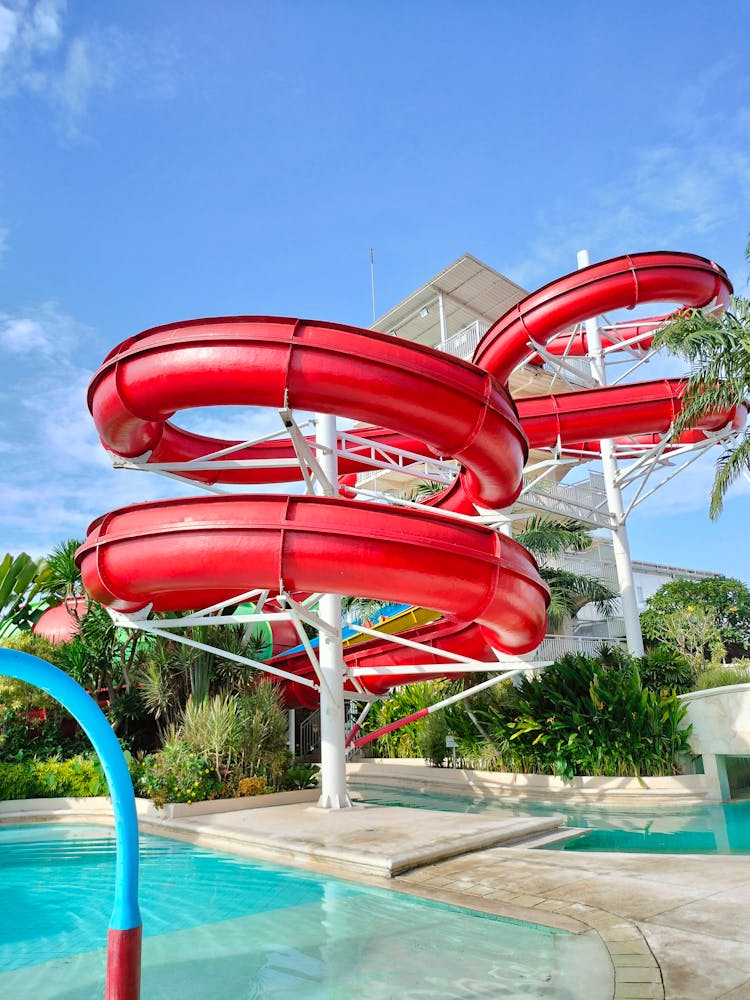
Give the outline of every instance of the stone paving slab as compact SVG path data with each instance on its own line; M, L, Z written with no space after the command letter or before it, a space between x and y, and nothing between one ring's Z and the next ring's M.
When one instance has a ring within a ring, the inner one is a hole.
M151 832L181 836L196 843L244 850L267 859L335 872L345 877L352 874L391 878L401 872L433 862L519 840L557 827L561 817L493 817L422 810L416 812L402 808L359 804L345 810L331 811L304 804L297 804L179 819L141 819L142 828Z

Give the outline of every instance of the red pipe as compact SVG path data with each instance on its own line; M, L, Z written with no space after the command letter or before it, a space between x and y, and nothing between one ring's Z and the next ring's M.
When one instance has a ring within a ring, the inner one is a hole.
M137 927L125 930L109 929L108 938L105 996L105 1000L139 1000L140 990L142 935L142 925Z

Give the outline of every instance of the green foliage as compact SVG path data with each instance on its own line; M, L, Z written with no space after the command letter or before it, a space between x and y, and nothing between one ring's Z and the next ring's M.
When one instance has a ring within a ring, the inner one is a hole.
M242 743L242 724L238 701L228 695L218 695L195 702L191 697L186 707L180 732L181 739L192 752L206 759L213 767L217 780L221 781L239 757Z
M239 764L241 772L247 775L262 776L275 785L280 781L290 762L290 754L287 743L288 737L287 716L281 705L281 696L278 687L267 679L261 679L249 694L240 700L241 748Z
M35 656L59 667L62 661L61 646L52 642L45 637L26 630L6 639L0 643L0 647L11 649ZM3 699L0 695L0 703Z
M675 612L701 609L712 616L720 639L731 655L736 656L750 650L750 589L739 580L722 576L717 576L702 580L674 580L663 585L647 602L646 609L641 616L641 625L645 638L662 642L664 635L664 619Z
M49 698L47 706L39 704L41 700L34 699L35 704L27 708L5 709L0 716L0 761L16 762L29 758L35 758L42 761L61 756L69 756L90 751L90 742L66 710ZM40 718L33 713L36 707L44 707L46 719Z
M25 552L15 556L8 552L0 561L0 638L7 637L16 630L29 630L45 609L46 603L31 604L37 596L43 592L46 569L46 565L43 559L34 560Z
M750 683L750 672L747 668L736 664L729 666L716 666L703 671L700 675L696 686L698 690L704 690L712 688L740 684Z
M363 734L401 719L434 703L444 696L449 687L448 681L431 681L410 684L394 690L388 698L374 704L363 727ZM374 743L376 752L379 756L413 758L423 756L419 744L419 734L424 724L424 720L419 720L378 738Z
M426 717L423 721L418 736L418 742L422 756L433 766L442 768L446 755L446 738L449 734L448 723L444 711L440 710Z
M44 581L44 592L48 597L57 602L85 595L79 567L75 563L75 552L83 544L81 539L71 538L55 546L46 559L46 565L47 569Z
M261 680L251 692L243 698L222 694L215 695L197 703L191 699L188 703L178 732L180 740L193 752L210 762L217 780L223 783L231 795L235 790L243 777L262 777L270 784L277 785L282 779L290 759L287 743L287 719L281 705L278 689L268 680Z
M0 800L60 797L87 797L107 794L107 786L101 770L92 759L80 755L67 760L32 760L15 763L0 763Z
M297 790L313 788L317 786L320 767L315 764L296 763L291 765L286 771L282 779L281 786L282 790Z
M686 358L691 363L691 373L674 428L674 435L678 436L685 430L699 424L702 418L741 404L750 396L750 300L733 296L728 311L721 315L705 313L701 310L689 309L680 310L669 324L655 333L654 347L665 346L672 353ZM720 514L727 489L747 469L750 458L750 432L747 428L733 443L729 444L717 461L717 469L711 495L710 515L713 520Z
M138 791L150 798L159 809L167 803L188 803L202 801L218 797L221 791L221 782L211 764L202 756L193 752L187 742L178 739L169 742L156 754L145 757L141 766L141 774L138 784Z
M650 690L642 685L637 664L624 654L607 652L608 663L581 655L568 654L537 678L525 678L517 691L504 683L471 700L470 708L485 734L467 725L467 707L454 706L448 709L448 724L456 735L461 757L467 763L485 764L493 769L558 775L569 779L576 775L630 776L675 774L677 756L688 751L688 732L678 727L686 712L673 692Z
M671 690L679 694L687 693L695 688L696 678L696 673L691 663L677 651L665 645L657 645L646 652L639 662L639 669L643 686L653 691Z
M594 542L590 530L581 522L574 519L559 520L539 515L529 518L524 527L515 537L517 541L535 555L540 564L540 574L550 590L550 602L547 614L549 625L553 629L561 626L566 619L574 617L586 604L593 603L599 613L605 616L611 615L617 595L601 581L587 575L577 574L549 564L549 560L562 555L566 551L580 552L590 548Z
M677 726L687 711L670 692L658 694L642 687L638 670L635 665L629 670L607 668L592 658L570 656L563 659L546 670L539 678L523 681L519 694L519 717L512 725L512 740L520 742L529 753L535 753L540 771L570 778L578 774L595 774L609 776L675 773L677 754L688 751L687 734Z

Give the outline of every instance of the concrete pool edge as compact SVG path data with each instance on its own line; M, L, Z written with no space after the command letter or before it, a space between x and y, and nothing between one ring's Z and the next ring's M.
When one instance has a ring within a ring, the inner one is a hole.
M670 804L699 805L714 803L705 775L684 775L635 778L579 776L569 780L546 775L482 771L459 768L436 768L419 759L391 758L373 758L347 764L347 776L350 781L367 785L389 787L396 786L445 794L453 793L483 801L512 799L517 802L530 801L571 805L592 804L630 806Z

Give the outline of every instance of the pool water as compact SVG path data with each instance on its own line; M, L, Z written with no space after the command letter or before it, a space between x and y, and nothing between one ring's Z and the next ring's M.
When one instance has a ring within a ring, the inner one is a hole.
M543 849L644 853L750 854L750 799L721 805L621 807L589 805L569 805L563 802L507 801L480 799L393 787L382 787L355 782L354 789L364 801L379 804L455 812L494 814L506 816L544 816L554 814L561 816L561 826L587 830L582 835L558 844L546 845Z
M301 1000L389 1000L393 998L543 998L569 1000L585 995L590 1000L611 995L611 968L601 942L590 935L575 935L459 909L213 851L158 837L141 837L141 905L144 928L142 995L144 1000L282 998ZM33 824L0 828L0 997L42 1000L87 1000L104 995L106 931L113 903L114 833L106 828L87 825Z

